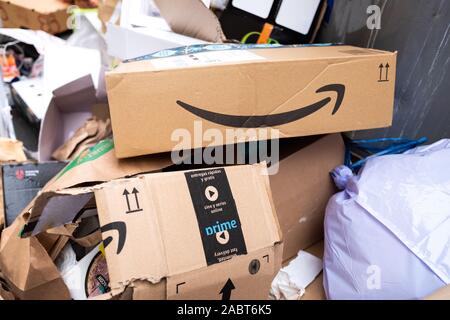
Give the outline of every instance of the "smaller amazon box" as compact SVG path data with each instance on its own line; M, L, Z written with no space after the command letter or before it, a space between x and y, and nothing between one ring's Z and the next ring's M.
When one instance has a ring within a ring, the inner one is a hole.
M42 193L37 199L24 232L28 235L36 235L45 230L75 221L85 206L96 205L99 218L109 275L111 291L106 299L118 297L135 299L204 300L267 299L272 280L280 269L282 260L282 237L273 203L265 164L179 172L147 174L127 179L115 180L99 186L67 189L54 192Z
M37 1L23 0L0 0L0 17L5 28L21 28L35 30L41 30L51 34L57 34L68 30L68 22L69 16L68 9L70 5L62 0L41 0Z
M293 137L386 127L392 124L397 53L340 45L280 46L224 45L195 46L162 52L121 64L106 76L108 94L117 156L123 158L169 151L218 146L250 141Z

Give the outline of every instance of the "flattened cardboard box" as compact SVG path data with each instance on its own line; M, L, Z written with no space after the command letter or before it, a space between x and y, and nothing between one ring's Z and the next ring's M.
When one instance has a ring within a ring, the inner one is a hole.
M37 200L30 219L34 226L32 234L37 234L46 229L73 221L80 208L89 203L95 198L103 237L110 278L111 298L126 292L127 288L145 288L138 294L148 297L168 299L267 299L272 280L281 267L282 253L281 233L273 204L265 165L253 165L180 172L148 174L129 179L118 180L91 188L70 189L44 194ZM74 210L65 210L61 215L61 205Z
M396 53L348 46L323 46L275 47L244 50L231 46L232 50L225 50L226 46L211 45L205 47L203 51L186 55L175 55L170 57L142 59L122 64L107 75L107 85L117 157L122 158L168 151L235 143L243 141L217 139L205 140L201 135L209 129L218 129L223 137L227 137L226 129L278 129L281 138L375 128L388 126L392 124L396 66ZM193 139L187 142L173 137L175 131L182 129L188 132ZM259 134L260 130L247 133L246 140L256 140L260 137L266 138L268 134Z
M53 34L57 34L68 30L67 23L69 15L67 11L70 5L61 0L41 0L37 1L21 0L0 0L0 16L3 23L3 27L8 28L22 28L34 30L41 30Z

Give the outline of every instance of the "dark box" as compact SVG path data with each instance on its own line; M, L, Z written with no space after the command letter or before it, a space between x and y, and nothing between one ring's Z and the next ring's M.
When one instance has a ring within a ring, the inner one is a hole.
M21 212L31 201L44 186L66 166L66 162L47 162L35 164L31 163L25 164L11 164L1 165L2 173L3 191L4 203L5 227L9 227Z

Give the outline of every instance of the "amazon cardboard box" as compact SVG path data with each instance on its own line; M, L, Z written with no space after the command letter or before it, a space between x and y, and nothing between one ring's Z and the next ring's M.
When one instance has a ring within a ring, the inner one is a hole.
M36 200L36 205L31 212L28 224L24 231L25 235L37 235L45 230L61 226L82 218L79 214L85 206L96 204L99 218L109 275L110 298L129 293L126 288L138 288L129 297L153 299L223 299L267 299L271 283L281 266L282 256L282 238L271 195L266 165L262 164L180 172L158 173L138 176L133 178L112 181L96 187L74 188L41 194Z
M397 53L347 46L314 45L310 46L251 46L226 44L222 45L197 46L155 54L121 64L106 76L108 94L117 156L123 158L175 150L217 146L247 141L294 137L391 126L393 113Z
M69 5L62 0L41 0L37 1L21 0L0 0L0 15L4 28L21 28L35 30L41 30L53 34L61 33L68 30L68 22L69 15L68 11Z

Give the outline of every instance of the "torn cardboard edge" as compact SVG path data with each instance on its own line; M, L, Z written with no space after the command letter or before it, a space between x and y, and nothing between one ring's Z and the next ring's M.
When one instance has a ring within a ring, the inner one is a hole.
M69 29L67 22L69 15L67 11L70 5L61 0L44 0L34 1L12 0L0 0L0 9L3 26L7 28L22 28L36 30L41 30L53 34L61 33Z
M28 159L25 154L22 142L17 140L6 138L0 137L0 162L24 162Z

